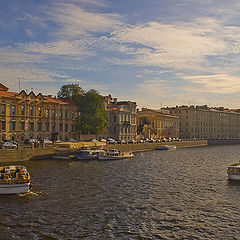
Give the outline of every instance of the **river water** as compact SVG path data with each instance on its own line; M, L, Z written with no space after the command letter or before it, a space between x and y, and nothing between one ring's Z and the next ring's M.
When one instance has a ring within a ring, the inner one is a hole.
M0 239L126 239L240 239L240 184L230 184L227 180L226 168L229 163L238 161L240 156L240 146L236 145L230 146L215 146L178 149L174 151L156 151L137 153L134 158L116 161L93 162L44 160L40 161L27 161L20 164L27 166L32 178L32 193L18 196L0 196Z

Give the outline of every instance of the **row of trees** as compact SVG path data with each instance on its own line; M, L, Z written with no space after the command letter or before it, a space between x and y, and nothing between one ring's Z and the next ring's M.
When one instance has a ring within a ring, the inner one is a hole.
M79 84L68 84L62 86L57 95L58 99L64 99L72 102L76 104L80 113L80 117L77 124L77 129L83 134L87 134L89 133L94 134L98 134L106 132L107 120L107 115L104 102L104 97L99 94L99 92L93 89L86 91L79 86Z

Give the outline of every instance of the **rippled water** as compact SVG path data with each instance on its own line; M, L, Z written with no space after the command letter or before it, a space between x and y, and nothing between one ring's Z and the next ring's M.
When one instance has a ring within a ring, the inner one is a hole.
M230 184L227 180L226 169L228 164L239 160L240 154L240 145L177 149L177 151L156 151L139 153L132 159L126 160L98 162L64 161L48 160L23 162L31 174L34 193L17 196L0 196L0 239L122 239L239 239L240 225L240 184Z

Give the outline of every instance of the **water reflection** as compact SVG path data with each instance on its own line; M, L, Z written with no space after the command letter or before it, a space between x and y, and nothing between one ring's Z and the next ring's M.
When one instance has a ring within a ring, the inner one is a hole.
M21 239L137 239L237 239L239 227L240 184L227 181L226 169L228 164L237 161L240 151L238 146L218 146L212 147L181 149L174 151L158 151L138 153L134 159L107 162L55 161L30 161L23 163L31 173L33 186L32 193L19 196L0 196L0 209L1 213L0 222L1 238L6 239L10 238Z

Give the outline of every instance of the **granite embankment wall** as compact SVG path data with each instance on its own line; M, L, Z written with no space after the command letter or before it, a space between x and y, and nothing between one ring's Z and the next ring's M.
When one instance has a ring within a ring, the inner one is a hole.
M33 149L29 148L9 149L0 149L0 163L3 162L10 162L14 161L15 162L20 161L24 161L36 158L37 160L37 158L41 159L42 158L46 158L52 154L57 150L54 148L46 147L48 148L37 148Z
M208 140L186 141L173 142L159 143L149 143L127 144L121 144L107 145L103 148L107 150L112 149L118 149L122 151L131 151L135 152L146 151L150 151L156 149L157 146L162 145L174 145L178 148L193 147L205 146L210 145L223 145L240 144L240 139L221 139L216 140ZM24 161L33 159L45 159L51 157L52 154L56 152L57 149L53 147L39 148L34 149L21 147L18 149L0 149L0 162L11 162Z
M108 145L104 146L104 149L108 150L111 149L117 149L121 151L134 151L132 152L149 151L154 150L160 145L174 145L178 148L192 147L207 146L207 141L205 140L202 140L198 141L184 141L174 142L156 143L147 143L129 144L124 144L118 145L120 144L114 145Z
M208 145L229 145L240 144L240 139L212 139L208 140Z
M57 150L57 149L53 147L39 148L32 148L34 149L21 147L18 149L0 149L0 163L3 162L13 162L30 160L45 159L50 158L52 154L54 154ZM120 144L108 145L104 146L104 149L108 150L111 149L118 149L122 151L131 151L135 152L144 151L154 150L159 145L174 145L178 147L178 148L187 147L207 146L207 141L203 140L200 141L182 141L178 142L160 143L146 143L130 144L126 144L118 145Z

